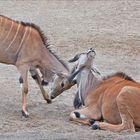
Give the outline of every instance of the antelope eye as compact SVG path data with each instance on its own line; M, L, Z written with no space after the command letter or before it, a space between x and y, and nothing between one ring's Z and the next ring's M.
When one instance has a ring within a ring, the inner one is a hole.
M61 85L62 89L64 87L64 83L62 81Z

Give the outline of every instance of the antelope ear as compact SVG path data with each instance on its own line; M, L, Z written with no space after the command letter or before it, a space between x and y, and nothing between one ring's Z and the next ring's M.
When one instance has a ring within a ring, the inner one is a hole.
M75 58L73 58L68 61L69 63L74 62L78 60L80 56L80 54L78 54L73 57Z
M96 55L96 53L94 48L89 48L91 49L88 49L87 53L91 52L95 52Z

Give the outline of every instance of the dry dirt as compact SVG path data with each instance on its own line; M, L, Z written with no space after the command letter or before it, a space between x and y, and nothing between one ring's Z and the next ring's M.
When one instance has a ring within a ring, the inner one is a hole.
M122 71L133 77L136 80L140 82L140 55L139 57L140 49L140 1L132 0L39 0L0 0L0 14L5 15L11 18L28 22L32 22L40 26L48 38L53 50L63 59L66 61L78 52L84 51L91 47L95 48L97 53L96 62L97 65L102 74L105 75L118 71ZM125 132L117 133L99 130L93 131L89 127L72 123L69 120L69 114L73 109L72 104L75 88L67 91L53 101L53 103L48 105L43 99L41 94L35 82L30 77L29 84L30 92L28 98L28 109L30 113L30 118L26 120L21 118L21 114L20 110L21 106L21 94L18 81L19 74L15 67L1 64L0 67L0 139L3 140L72 140L89 140L93 139L102 140L121 140L140 139L140 132L132 133Z

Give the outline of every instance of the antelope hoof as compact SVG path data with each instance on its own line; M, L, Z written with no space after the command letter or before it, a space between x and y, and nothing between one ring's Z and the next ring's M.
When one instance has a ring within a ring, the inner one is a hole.
M23 111L22 109L21 113L22 111L22 116L26 118L30 117L29 116L29 113L27 111Z
M51 99L46 99L47 103L50 104L52 103Z
M95 119L90 119L89 122L90 125L93 125L95 123Z
M90 127L94 130L100 129L98 122L96 122Z

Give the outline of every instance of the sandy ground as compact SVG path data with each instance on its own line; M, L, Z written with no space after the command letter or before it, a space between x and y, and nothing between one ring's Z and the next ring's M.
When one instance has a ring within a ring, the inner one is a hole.
M96 64L103 75L106 75L118 71L122 71L133 77L136 80L140 82L140 67L139 63L140 59L139 52L140 54L140 1L124 0L78 0L39 0L41 1L33 0L0 0L0 14L5 15L17 20L21 20L27 22L32 22L40 26L48 38L53 50L63 59L66 61L70 58L77 52L81 52L86 50L91 47L95 48L97 53ZM28 109L30 113L30 118L26 120L21 117L20 106L21 108L21 94L18 81L19 74L15 67L1 64L0 68L0 140L69 140L89 140L94 139L103 140L121 140L140 139L140 132L132 133L125 132L115 133L108 131L103 131L99 130L93 131L89 127L72 123L69 120L69 114L73 109L72 104L75 88L67 91L53 101L53 103L48 105L43 99L37 86L31 78L29 80L29 84Z

